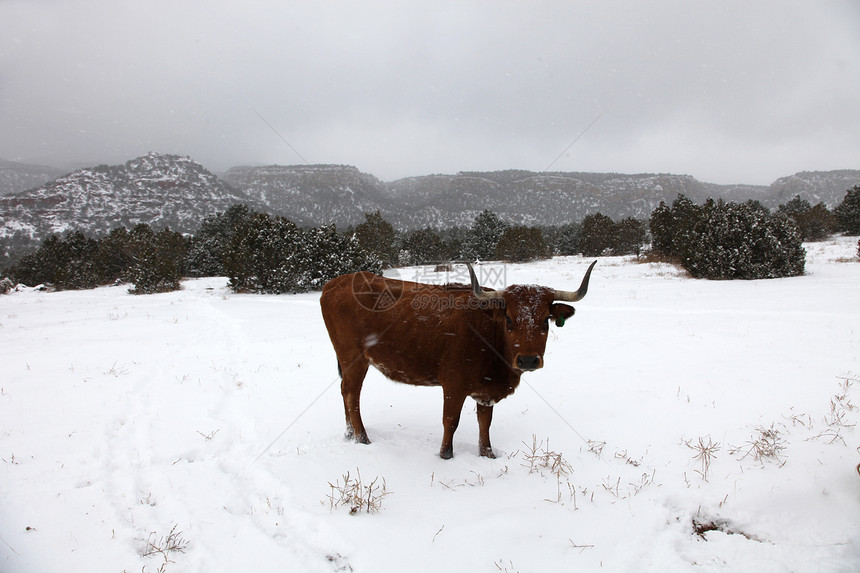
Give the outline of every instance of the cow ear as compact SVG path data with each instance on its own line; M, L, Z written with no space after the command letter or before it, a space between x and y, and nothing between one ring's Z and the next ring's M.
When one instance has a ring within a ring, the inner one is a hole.
M553 303L550 307L550 314L555 321L556 325L560 327L564 325L566 320L575 314L575 309L570 305L558 303Z

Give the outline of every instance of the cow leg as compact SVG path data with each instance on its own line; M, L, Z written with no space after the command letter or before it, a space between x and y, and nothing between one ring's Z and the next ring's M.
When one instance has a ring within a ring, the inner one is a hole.
M366 359L360 358L351 363L348 368L342 368L342 379L341 388L344 405L346 424L346 437L353 439L358 443L369 444L369 440L360 416L360 395L363 383L369 364Z
M461 392L451 392L445 391L443 406L443 437L440 449L440 457L444 459L451 459L453 456L453 436L458 426L463 405L465 401L466 395Z
M477 404L477 415L479 430L479 452L482 457L495 458L490 442L489 431L493 414L493 406L488 406Z

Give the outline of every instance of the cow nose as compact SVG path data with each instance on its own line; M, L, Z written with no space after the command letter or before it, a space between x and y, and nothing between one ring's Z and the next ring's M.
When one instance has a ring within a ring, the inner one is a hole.
M540 356L536 355L517 355L516 360L517 368L524 371L528 371L535 370L541 367L541 360Z

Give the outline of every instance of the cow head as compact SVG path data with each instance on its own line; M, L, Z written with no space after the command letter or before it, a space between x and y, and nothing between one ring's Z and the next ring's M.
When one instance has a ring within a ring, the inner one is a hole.
M579 301L586 295L590 276L596 261L589 266L578 290L573 292L563 291L535 285L511 285L503 291L483 290L478 283L477 278L471 266L467 264L469 271L474 296L483 300L492 300L497 304L487 305L493 314L497 333L502 333L503 348L496 348L512 368L520 372L536 370L543 366L543 358L551 320L559 327L576 312L572 306L555 301L574 302Z

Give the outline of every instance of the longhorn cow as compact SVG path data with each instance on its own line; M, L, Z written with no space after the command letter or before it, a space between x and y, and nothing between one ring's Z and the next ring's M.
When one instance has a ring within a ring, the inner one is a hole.
M360 393L369 365L373 365L388 378L406 384L443 387L443 435L439 456L449 460L453 455L453 438L466 397L472 397L477 403L480 455L494 458L489 432L495 403L515 392L522 374L542 367L550 320L560 327L575 313L574 308L562 302L577 302L585 296L595 261L589 266L578 289L570 292L534 285L512 285L501 291L481 287L471 266L467 264L472 285L432 285L397 280L363 272L340 276L324 285L320 300L324 321L337 357L346 421L346 436L360 443L370 444L360 413Z

